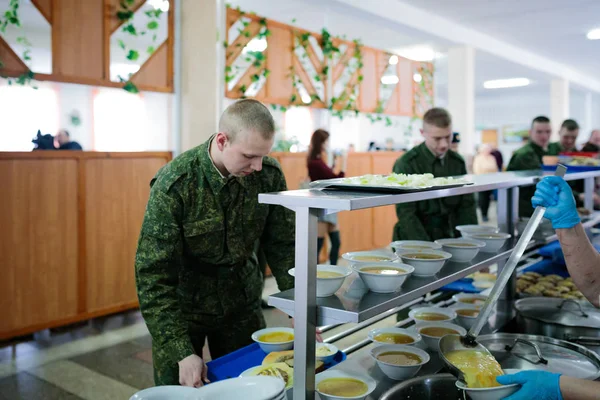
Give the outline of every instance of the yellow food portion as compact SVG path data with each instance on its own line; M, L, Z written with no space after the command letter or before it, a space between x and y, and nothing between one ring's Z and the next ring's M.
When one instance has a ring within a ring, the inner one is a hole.
M375 262L382 261L390 261L390 257L380 256L356 256L352 258L354 259L352 260L359 261Z
M271 343L277 343L286 342L290 341L294 339L294 335L292 333L284 332L271 332L262 335L258 337L258 340L262 342Z
M391 351L389 352L385 352L378 355L377 359L385 363L400 366L409 366L421 364L422 360L419 356L412 353L397 351Z
M286 384L286 388L289 388L293 386L293 369L285 363L281 362L282 363L277 363L259 367L252 372L252 375L259 376L273 376L282 379Z
M405 273L405 270L393 268L377 267L364 267L360 269L361 272L377 274L386 275L397 275Z
M367 384L357 379L349 378L330 378L322 381L317 385L317 390L323 394L344 397L356 397L365 394L368 390Z
M442 337L446 335L455 334L455 335L460 333L452 329L443 327L424 327L426 328L422 328L419 332L423 335L435 337Z
M394 333L381 333L374 336L373 339L378 342L382 343L399 344L409 344L414 342L413 338L407 335Z
M415 319L417 319L425 321L442 321L451 319L447 315L439 313L434 313L422 312L424 313L419 313L415 315Z
M418 259L429 260L436 260L443 259L444 257L440 255L434 254L403 254L402 257Z
M472 388L488 388L502 386L496 381L496 377L504 374L500 365L492 355L472 350L458 350L447 353L446 358L464 374L467 387Z
M317 278L332 278L341 277L344 275L342 274L337 272L327 271L317 271Z

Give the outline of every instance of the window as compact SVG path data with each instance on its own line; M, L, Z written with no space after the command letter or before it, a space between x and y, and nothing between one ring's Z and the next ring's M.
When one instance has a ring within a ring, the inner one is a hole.
M35 147L31 140L36 136L38 129L43 134L50 134L55 135L59 128L58 96L56 91L51 87L41 87L37 90L27 86L0 86L0 105L2 126L1 130L0 151L30 151Z

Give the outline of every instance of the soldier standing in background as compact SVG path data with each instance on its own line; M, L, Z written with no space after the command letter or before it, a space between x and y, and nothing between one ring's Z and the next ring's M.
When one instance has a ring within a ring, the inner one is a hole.
M456 236L455 227L462 224L478 224L477 220L475 200L472 194L436 199L395 205L398 219L393 232L393 240L422 240L429 241ZM466 167L463 157L448 148L453 138L451 117L447 111L441 108L433 108L426 112L423 118L423 126L421 132L426 141L412 149L397 160L393 168L393 173L416 174L432 173L435 177L445 177L467 174Z
M252 343L251 333L266 326L260 306L263 280L255 252L258 239L281 291L292 288L294 281L287 271L293 267L295 253L294 214L283 207L258 203L258 194L286 190L286 183L280 167L276 161L266 156L273 145L275 127L273 119L267 108L256 100L246 99L235 103L225 110L219 122L219 132L201 145L182 154L161 169L151 182L151 190L139 239L135 263L137 290L142 313L152 337L155 384L162 385L202 386L207 376L206 366L201 358L204 341L208 338L211 357L217 358Z

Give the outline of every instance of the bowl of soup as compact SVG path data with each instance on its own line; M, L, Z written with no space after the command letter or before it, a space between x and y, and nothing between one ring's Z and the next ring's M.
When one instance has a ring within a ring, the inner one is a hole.
M456 322L457 322L466 329L469 330L474 324L480 312L481 308L474 305L463 304L461 305L457 305L454 309L457 315Z
M363 263L384 262L390 262L398 260L398 256L390 251L382 250L374 250L370 251L363 251L343 253L342 258L348 261L351 265Z
M396 241L392 242L390 246L397 252L405 250L434 250L441 249L442 246L434 242L428 241L404 240L402 241Z
M451 334L463 336L468 332L461 326L456 324L444 322L426 322L428 323L423 323L417 326L417 331L422 337L424 342L431 351L439 352L439 341L443 336Z
M382 328L372 329L368 334L368 338L372 341L378 344L386 344L405 345L414 346L422 341L421 335L413 331L401 328L393 327L389 327L387 328Z
M452 254L444 251L436 250L421 250L417 251L409 250L400 250L398 253L403 263L411 265L415 268L414 275L423 277L432 276L438 273L442 268L447 260L451 258Z
M315 388L322 400L336 400L345 399L360 400L364 399L376 389L377 382L371 378L365 375L352 374L337 370L328 370L315 375Z
M457 262L470 262L479 252L486 245L485 242L471 239L459 238L455 239L441 239L434 242L442 246L442 250L452 254L452 261Z
M252 340L259 344L260 348L266 353L289 350L293 349L294 341L294 329L287 327L275 327L273 328L267 328L256 331L252 335Z
M414 272L414 268L410 265L394 262L374 262L372 263L364 263L353 265L353 269L357 272L367 287L372 291L378 293L392 293L398 291L409 276Z
M482 252L497 252L505 245L506 241L512 237L512 235L505 233L500 232L498 233L481 233L472 235L471 238L480 241L485 242L486 246L481 249Z
M316 359L326 364L332 362L339 350L335 345L328 343L316 343Z
M517 392L520 389L521 385L517 384L501 385L496 382L497 386L472 388L467 385L463 382L457 380L455 384L457 388L465 392L471 400L501 400L506 398ZM504 369L503 371L504 375L515 374L523 370L517 369Z
M500 231L498 227L482 225L460 225L455 228L460 232L462 237L466 238L470 238L472 234L487 233L496 233Z
M430 307L421 307L413 309L409 312L409 317L413 319L417 325L430 322L453 322L456 318L457 314L452 308Z
M477 307L481 309L487 300L487 296L479 294L465 293L455 294L452 298L456 303L453 305L453 309L462 305L472 305Z
M352 271L349 267L330 265L317 265L317 271L316 294L317 297L327 297L332 295L339 290L347 276L351 275ZM293 268L288 271L289 275L295 276L295 268Z
M378 366L385 375L394 380L401 380L408 379L414 376L418 373L422 366L429 362L430 358L429 354L421 349L410 346L404 345L387 344L377 346L371 349L370 353L371 357L375 360Z

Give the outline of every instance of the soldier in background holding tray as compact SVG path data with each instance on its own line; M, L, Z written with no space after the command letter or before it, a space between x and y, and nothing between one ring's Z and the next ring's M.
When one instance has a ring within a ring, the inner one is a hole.
M393 240L420 240L431 241L439 239L455 237L455 226L465 224L477 224L475 197L471 194L423 201L399 204L395 206L399 222L394 226ZM467 174L465 162L460 155L449 149L452 138L452 126L451 117L447 111L441 108L432 108L423 116L423 127L421 131L425 141L408 152L396 161L393 169L393 173L416 174L432 173L435 177L446 177Z

